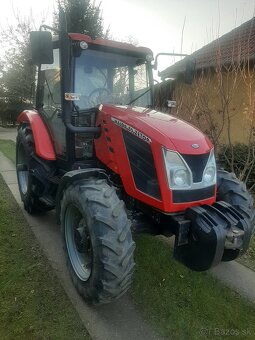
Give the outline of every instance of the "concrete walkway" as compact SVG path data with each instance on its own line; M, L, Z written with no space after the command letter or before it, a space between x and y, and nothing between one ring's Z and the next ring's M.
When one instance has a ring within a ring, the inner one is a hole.
M102 340L112 340L116 339L121 340L142 340L161 339L153 329L149 326L140 313L129 299L128 295L123 296L122 298L108 305L104 305L95 307L88 306L81 298L76 291L71 281L65 262L65 258L62 245L60 229L56 222L54 211L40 216L35 217L28 214L24 211L18 188L15 167L0 151L0 172L16 200L21 208L28 223L36 237L41 247L49 260L66 292L85 326L93 339ZM1 132L0 138L3 137Z
M12 141L16 142L17 130L17 128L6 128L0 127L0 139L8 140L12 140Z
M235 261L229 262L223 262L219 265L208 272L212 275L238 293L246 298L251 302L255 303L255 272Z

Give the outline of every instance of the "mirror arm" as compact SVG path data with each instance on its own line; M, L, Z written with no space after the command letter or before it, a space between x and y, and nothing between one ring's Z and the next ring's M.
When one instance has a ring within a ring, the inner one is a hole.
M158 53L155 58L155 62L153 66L154 70L156 70L158 65L158 57L162 55L167 56L181 56L185 57L189 55L188 54L176 53Z
M44 24L40 26L39 31L42 31L43 28L46 29L50 30L56 33L60 33L60 31L59 30L47 25Z

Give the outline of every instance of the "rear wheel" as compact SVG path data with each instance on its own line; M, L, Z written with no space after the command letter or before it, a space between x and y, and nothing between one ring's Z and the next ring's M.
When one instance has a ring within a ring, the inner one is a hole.
M254 233L255 219L255 213L253 197L248 191L245 184L238 179L234 173L230 173L226 171L222 170L218 170L217 175L217 181L218 185L217 192L217 201L224 201L230 204L235 208L246 218L252 226L253 231ZM239 250L225 250L223 260L228 261L236 258L239 254Z
M90 179L73 183L65 190L61 204L61 226L63 235L64 247L66 252L68 268L75 286L84 299L93 304L103 303L107 303L119 297L127 291L131 283L134 266L134 261L133 256L135 245L132 239L130 227L131 223L127 218L123 202L118 199L114 188L110 187L105 180L100 180Z
M34 161L32 157L35 151L34 142L32 131L28 124L23 124L19 127L18 132L16 146L16 167L18 184L21 197L26 211L31 214L48 210L54 208L39 200L44 189L42 183L36 179L33 173L38 170L38 172L43 178L42 166Z
M218 170L217 175L217 181L218 185L217 192L217 201L221 200L227 202L232 205L249 219L254 227L255 220L255 216L254 201L252 195L248 191L245 184L238 179L234 173L230 173L226 171L222 170Z

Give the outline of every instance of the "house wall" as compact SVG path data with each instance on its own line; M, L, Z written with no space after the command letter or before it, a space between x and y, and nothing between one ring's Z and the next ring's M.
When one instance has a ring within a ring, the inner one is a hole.
M198 127L210 137L214 144L223 143L235 143L239 142L248 144L250 138L255 139L255 74L254 69L232 67L227 70L223 69L217 71L213 70L208 70L197 73L192 85L185 84L182 76L176 79L172 99L176 100L178 106L174 109L171 109L171 113L192 123Z

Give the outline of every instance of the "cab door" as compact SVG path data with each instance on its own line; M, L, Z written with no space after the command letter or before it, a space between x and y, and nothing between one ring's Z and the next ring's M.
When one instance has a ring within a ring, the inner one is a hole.
M55 151L58 157L65 158L66 156L66 129L62 119L61 94L60 63L59 52L59 48L53 48L53 64L41 64L39 69L38 82L37 96L36 107L43 119L46 124L51 135Z

